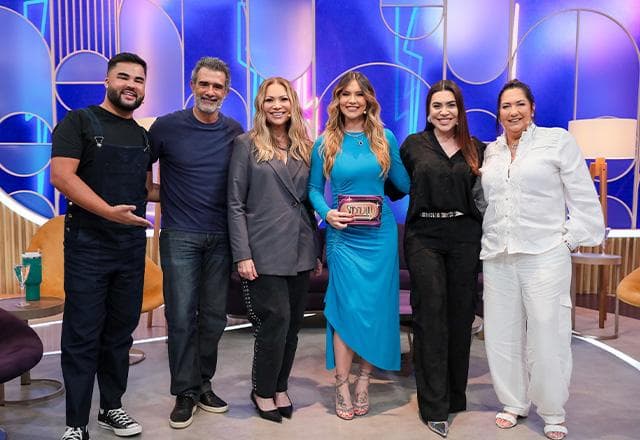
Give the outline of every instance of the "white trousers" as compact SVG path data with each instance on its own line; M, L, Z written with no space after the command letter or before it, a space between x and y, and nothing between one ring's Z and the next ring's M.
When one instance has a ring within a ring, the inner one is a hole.
M565 244L560 245L539 255L519 254L503 254L483 262L485 343L488 361L494 388L504 410L522 416L527 416L531 403L536 405L538 413L548 425L565 422L564 406L568 398L572 366L571 343L571 301L570 297L571 265L570 253Z

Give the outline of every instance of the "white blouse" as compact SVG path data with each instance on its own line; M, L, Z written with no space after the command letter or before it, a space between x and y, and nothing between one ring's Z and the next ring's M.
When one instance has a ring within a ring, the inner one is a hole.
M597 245L603 240L605 228L601 207L584 159L575 140L566 130L559 128L542 128L532 124L521 136L513 163L504 134L487 146L481 170L483 192L488 206L484 214L481 259L490 259L503 252L510 254L516 253L537 254L550 250L564 241L573 249L580 245Z

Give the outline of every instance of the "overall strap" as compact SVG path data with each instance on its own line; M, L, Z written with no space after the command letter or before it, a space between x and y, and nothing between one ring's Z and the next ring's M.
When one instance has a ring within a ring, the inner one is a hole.
M88 108L83 108L79 110L89 119L91 127L97 147L101 148L103 144L104 138L101 124L94 113Z
M145 148L144 151L146 152L150 150L151 149L151 145L148 137L147 132L145 128L141 127L142 132L145 144Z

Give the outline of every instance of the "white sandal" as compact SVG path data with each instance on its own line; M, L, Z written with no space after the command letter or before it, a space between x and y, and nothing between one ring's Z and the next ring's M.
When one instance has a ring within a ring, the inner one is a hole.
M517 424L517 418L518 417L513 414L506 412L498 412L495 417L496 419L496 426L497 426L502 429L509 429L515 427ZM510 423L511 424L507 426L503 426L499 424L498 424L498 419L501 419L506 421Z
M565 438L568 433L566 426L557 424L547 424L544 428L544 433L547 438L554 440L561 440ZM552 433L558 433L563 434L559 437L555 437L548 435Z

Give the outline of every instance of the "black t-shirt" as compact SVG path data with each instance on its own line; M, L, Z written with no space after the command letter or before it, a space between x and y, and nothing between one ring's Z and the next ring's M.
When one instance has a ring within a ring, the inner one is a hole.
M134 120L120 117L98 106L90 106L88 110L93 112L100 124L101 133L97 133L89 118L83 111L77 110L71 111L65 117L54 129L52 137L52 157L66 157L80 160L76 173L86 183L90 183L97 146L94 136L99 135L103 136L105 144L124 146L146 146L149 141L145 137L145 131ZM157 159L152 156L146 169L150 170L153 162Z
M55 128L53 132L51 156L75 158L80 160L77 172L78 176L83 179L84 170L89 169L94 160L96 144L94 138L95 134L88 117L77 109L68 113L65 117ZM122 118L98 106L90 106L89 108L94 114L100 123L103 133L101 134L109 144L124 146L137 145L145 145L143 130L133 119ZM149 165L149 170L152 164L157 158L152 158Z
M432 131L424 131L409 136L402 145L400 151L401 157L411 179L410 201L405 223L407 239L412 238L422 241L424 246L435 247L450 241L473 242L480 240L482 216L475 204L472 189L478 177L472 173L460 150L449 158L441 147ZM463 216L451 218L426 218L419 216L423 212L450 212L452 211L463 212ZM473 138L481 161L485 145Z

